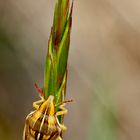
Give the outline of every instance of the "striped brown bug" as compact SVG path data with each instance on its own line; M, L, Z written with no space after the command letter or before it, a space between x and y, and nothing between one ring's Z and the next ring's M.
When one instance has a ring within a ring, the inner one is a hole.
M46 101L43 97L40 98L42 99L33 103L33 106L36 110L30 113L26 118L26 119L23 136L23 140L62 140L61 135L62 131L65 131L67 128L63 125L65 124L61 124L58 119L58 116L64 115L67 113L67 109L64 108L66 102L71 102L72 100L65 101L56 105L55 106L54 100L54 96L50 95ZM59 106L60 111L57 111L56 113L56 107L57 107ZM39 89L38 90L41 94L41 90Z

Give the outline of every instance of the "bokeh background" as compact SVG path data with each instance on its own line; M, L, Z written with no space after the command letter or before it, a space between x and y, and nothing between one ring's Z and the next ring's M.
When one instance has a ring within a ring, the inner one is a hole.
M73 103L67 105L69 112L65 119L65 123L68 128L68 131L64 133L64 140L140 140L140 61L140 2L137 0L74 0L73 24L68 69L69 69L67 95L67 99L74 99ZM43 75L44 65L47 48L47 44L52 23L55 0L0 0L0 140L21 140L26 115L32 110L32 102L38 100L38 94L33 86L36 81L40 87L43 85Z

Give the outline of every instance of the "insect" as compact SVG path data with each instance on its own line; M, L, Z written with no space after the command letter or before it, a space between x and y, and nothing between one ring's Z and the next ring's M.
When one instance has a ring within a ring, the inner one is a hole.
M62 140L61 135L62 131L64 131L67 129L65 125L64 127L64 124L61 124L58 119L58 116L64 115L67 113L67 109L64 108L66 102L72 102L72 100L65 101L57 105L56 104L55 106L54 97L55 96L50 95L46 101L43 97L40 98L42 99L33 103L33 106L36 110L30 113L26 118L26 119L23 136L23 140ZM56 105L58 108L58 105L60 110L56 112ZM41 92L39 89L37 90L40 92Z

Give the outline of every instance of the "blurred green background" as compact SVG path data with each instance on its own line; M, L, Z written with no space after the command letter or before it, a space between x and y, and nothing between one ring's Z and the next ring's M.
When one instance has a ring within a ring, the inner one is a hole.
M69 112L65 119L65 123L68 128L68 131L64 133L64 140L140 140L140 108L139 110L140 102L140 46L140 2L136 0L74 0L73 24L68 69L69 69L67 95L67 99L74 99L73 103L67 105ZM48 40L52 23L55 0L0 0L0 140L18 140L22 139L23 129L26 115L32 110L32 102L38 100L38 94L33 86L36 81L40 87L43 85L43 72Z

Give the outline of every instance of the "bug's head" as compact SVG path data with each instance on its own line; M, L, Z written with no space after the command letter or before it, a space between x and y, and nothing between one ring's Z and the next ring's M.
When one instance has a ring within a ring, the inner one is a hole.
M48 107L47 111L48 119L48 126L51 127L55 126L56 120L55 115L54 117L55 111L54 98L55 97L50 95L47 100L48 102Z
M54 96L50 95L47 100L46 102L48 103L46 103L47 107L46 105L47 109L47 115L49 116L53 116L55 112L54 98Z
M54 115L55 111L54 98L54 96L50 95L47 100L44 100L44 101L40 106L38 110L40 111L38 112L41 112L43 114L47 114L45 115L50 116Z

